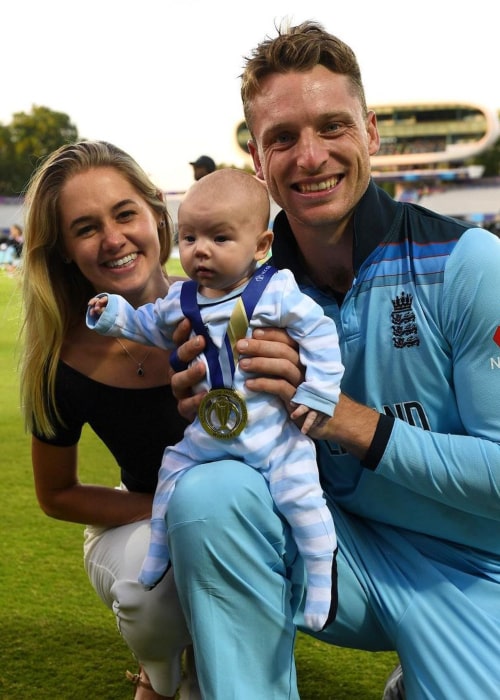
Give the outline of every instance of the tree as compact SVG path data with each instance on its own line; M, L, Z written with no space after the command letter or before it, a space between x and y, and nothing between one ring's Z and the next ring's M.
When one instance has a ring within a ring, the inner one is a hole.
M474 159L474 163L480 165L484 166L483 177L498 177L500 174L500 139L498 139L494 145L480 154Z
M78 132L76 126L71 123L69 116L64 113L51 110L47 107L34 105L30 113L19 112L14 114L11 124L6 126L0 124L0 195L13 196L21 194L25 189L34 170L40 161L61 145L78 140Z

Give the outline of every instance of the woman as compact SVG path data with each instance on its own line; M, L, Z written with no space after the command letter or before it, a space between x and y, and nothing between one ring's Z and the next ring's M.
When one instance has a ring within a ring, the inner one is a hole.
M168 354L162 350L101 336L86 329L84 317L88 298L102 289L124 295L134 307L167 294L170 282L162 267L170 254L171 234L169 217L163 196L131 157L113 145L102 142L81 142L61 147L45 160L32 179L26 197L25 238L22 269L24 318L23 329L24 349L21 366L21 396L26 426L32 433L32 455L36 493L41 507L50 517L88 525L85 532L84 563L91 582L101 599L114 612L122 636L141 666L137 675L128 674L136 685L136 700L173 698L180 680L180 659L190 639L177 597L171 569L154 591L145 591L136 580L149 542L149 519L163 448L180 440L186 423L179 417L170 388ZM78 477L77 445L85 422L89 424L113 454L121 470L120 488L80 484ZM188 686L181 697L193 699L200 697L190 661Z

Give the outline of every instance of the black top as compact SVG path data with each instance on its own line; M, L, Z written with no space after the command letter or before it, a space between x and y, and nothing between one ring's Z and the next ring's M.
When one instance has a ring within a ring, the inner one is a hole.
M155 491L160 464L165 447L175 444L182 438L187 422L178 414L176 401L168 385L143 389L117 388L93 380L60 361L56 379L56 401L64 425L56 425L56 436L51 439L35 434L41 441L58 446L73 446L79 441L84 423L88 423L112 453L121 470L121 480L130 491L151 493Z

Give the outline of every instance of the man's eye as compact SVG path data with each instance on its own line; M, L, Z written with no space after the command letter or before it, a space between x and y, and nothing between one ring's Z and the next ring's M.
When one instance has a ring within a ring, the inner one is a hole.
M326 133L335 134L342 131L343 127L343 125L337 122L327 124L323 129L323 132Z
M276 136L276 143L286 145L292 142L293 140L291 134L287 133L282 133Z

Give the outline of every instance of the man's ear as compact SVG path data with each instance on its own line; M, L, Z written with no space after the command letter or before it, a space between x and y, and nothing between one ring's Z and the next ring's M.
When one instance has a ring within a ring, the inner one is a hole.
M376 115L374 111L369 111L367 117L367 131L369 142L369 155L375 155L378 151L380 147L380 136L377 125L377 120Z
M256 177L261 180L264 180L263 172L257 148L253 140L249 140L247 143L248 148L253 161L255 173Z
M274 237L274 233L270 230L266 230L258 237L256 251L254 258L257 261L264 260L267 256L269 254Z

